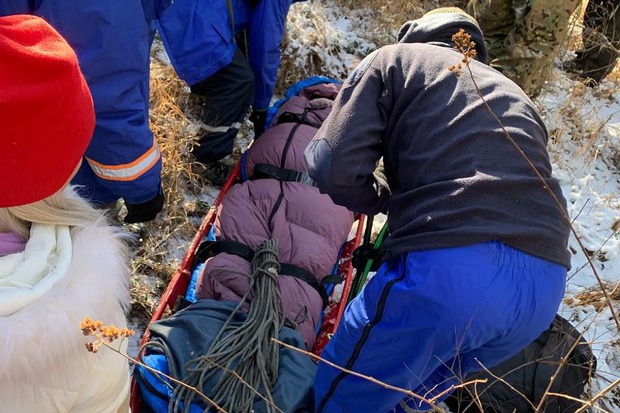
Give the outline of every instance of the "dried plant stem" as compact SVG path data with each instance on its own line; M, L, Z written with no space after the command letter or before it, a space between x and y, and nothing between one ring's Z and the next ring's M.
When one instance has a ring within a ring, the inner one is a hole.
M521 397L525 402L529 404L532 409L536 409L536 406L534 404L528 397L518 390L511 384L500 377L494 374L489 370L484 367L480 362L478 362L480 366L481 366L483 370L497 381L505 385Z
M486 383L488 379L478 379L466 382L459 385L452 386L431 398L428 399L409 390L394 386L369 376L364 375L337 365L321 357L283 342L273 337L271 340L284 347L306 355L314 359L322 362L343 372L368 381L390 390L395 391L433 406L433 411L441 413L445 413L445 411L434 404L445 395L451 393L455 390L473 384Z
M613 304L602 280L573 225L563 205L558 198L546 184L544 177L543 177L525 153L519 146L507 130L503 123L494 112L484 97L474 77L469 61L465 57L464 62L477 93L488 111L503 131L504 135L530 167L543 184L546 191L550 194L568 225L587 261L601 289L618 330L620 330L620 321L613 307ZM547 396L550 394L550 390L557 376L553 375L541 399L536 407L535 411L540 412ZM559 368L566 363L566 359L562 358ZM578 342L577 340L570 350L569 355L574 349ZM611 387L604 389L610 391ZM600 398L604 393L599 393ZM592 403L596 398L589 402Z
M207 403L216 408L218 412L224 413L228 413L227 411L217 405L216 403L195 387L189 385L143 363L138 360L133 358L114 347L109 344L104 338L99 336L100 335L93 334L99 344L104 346L114 352L127 359L131 363L143 367L152 373L165 378L176 384L184 387L194 392Z
M586 411L590 407L594 407L598 409L594 404L597 400L601 398L609 392L620 385L620 379L616 379L615 381L602 390L588 401L585 402L581 401L585 404L574 413L582 413Z
M601 278L574 227L567 213L562 204L555 194L547 186L544 178L527 156L514 140L501 121L494 112L484 98L482 93L473 75L469 62L467 62L466 66L476 90L488 111L501 128L505 136L527 163L537 176L542 182L545 188L552 197L565 219L581 250L584 254L588 263L591 268L596 279L603 293L615 323L620 332L620 320L617 315L614 308L610 297L606 290Z

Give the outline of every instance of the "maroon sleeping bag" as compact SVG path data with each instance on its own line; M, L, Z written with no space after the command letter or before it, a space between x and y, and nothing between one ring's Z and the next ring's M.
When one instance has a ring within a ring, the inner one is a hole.
M340 86L335 84L319 84L303 89L298 96L292 97L281 106L267 131L252 143L246 154L245 173L249 180L232 186L225 195L219 207L215 224L215 233L218 240L230 240L242 243L255 250L265 239L274 238L278 240L280 262L294 265L311 273L319 282L333 270L340 249L350 231L355 216L343 207L335 205L327 195L320 194L318 189L310 184L272 179L253 179L255 165L265 163L290 170L308 171L303 154L305 148L329 113ZM238 300L249 291L250 263L241 257L227 253L221 253L208 259L198 281L197 292L198 298L210 298L218 300ZM314 345L316 331L322 311L323 302L316 288L299 278L281 274L278 278L278 288L286 317L297 325L308 349Z

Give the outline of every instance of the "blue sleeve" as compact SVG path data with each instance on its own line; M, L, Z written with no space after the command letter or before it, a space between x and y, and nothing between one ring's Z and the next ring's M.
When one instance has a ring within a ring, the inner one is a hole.
M0 3L0 16L4 16L20 14L32 14L33 7L32 2L34 0L2 0Z
M179 77L191 86L213 75L231 62L237 48L229 21L229 13L226 0L179 0L173 2L162 14L158 22L159 33L164 44L168 55Z
M109 202L122 197L129 203L142 203L156 196L160 189L161 155L149 127L149 53L150 49L149 30L141 0L44 0L34 13L44 18L64 36L76 51L81 67L92 93L96 115L96 125L92 140L85 154L86 160L93 173L87 182L74 182L94 189L92 201Z
M250 19L248 48L249 52L248 60L255 76L256 86L253 107L257 109L267 109L273 94L280 62L281 44L283 39L287 16L292 0L261 0L254 10Z

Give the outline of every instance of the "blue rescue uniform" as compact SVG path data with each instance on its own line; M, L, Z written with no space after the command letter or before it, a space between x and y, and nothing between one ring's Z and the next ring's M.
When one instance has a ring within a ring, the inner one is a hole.
M85 154L85 161L71 183L82 185L81 194L96 204L105 205L122 197L129 204L139 204L154 198L161 190L161 157L159 149L149 128L149 54L152 31L149 36L149 25L167 5L170 0L105 0L5 0L0 3L0 15L19 14L33 14L42 17L64 36L76 52L83 72L92 93L96 115L96 126L92 140Z

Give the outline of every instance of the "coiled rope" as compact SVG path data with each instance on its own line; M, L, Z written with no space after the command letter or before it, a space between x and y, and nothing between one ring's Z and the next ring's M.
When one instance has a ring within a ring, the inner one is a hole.
M217 373L221 373L219 380L213 388L210 397L218 406L231 413L244 413L251 412L258 391L265 401L267 413L275 412L272 390L277 380L279 359L278 345L270 339L277 335L284 322L281 300L277 290L277 276L280 270L277 239L268 239L259 246L251 263L252 273L250 289L235 309L218 334L207 354L197 357L186 364L185 369L189 372L183 380L187 385L202 389L205 383ZM168 412L180 411L189 412L190 404L198 397L192 390L182 386L176 386L170 401ZM252 299L247 317L241 326L230 326L229 322L250 295Z

